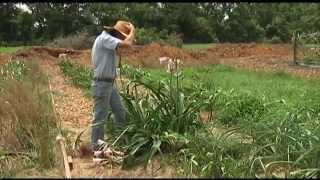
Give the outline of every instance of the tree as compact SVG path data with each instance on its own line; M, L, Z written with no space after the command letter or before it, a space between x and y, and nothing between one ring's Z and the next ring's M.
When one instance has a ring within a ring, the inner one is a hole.
M228 15L228 19L224 21L224 29L223 33L221 33L219 38L223 41L232 42L247 42L260 41L264 36L264 29L257 23L255 19L252 15L252 12L250 8L251 4L244 3L240 3L235 6L231 10Z
M94 24L88 16L86 9L88 8L88 3L67 3L69 4L63 3L28 3L28 5L32 11L32 13L35 19L37 32L37 37L41 37L44 39L52 39L58 36L64 36L80 31L85 27Z
M17 28L17 34L18 40L23 42L26 46L27 42L31 42L33 38L34 22L33 18L31 14L27 12L20 12L17 16L16 20Z
M13 4L15 3L0 3L0 19L1 17L0 26L0 40L3 41L15 41L16 39L17 28L16 25L15 18L18 13L17 7Z

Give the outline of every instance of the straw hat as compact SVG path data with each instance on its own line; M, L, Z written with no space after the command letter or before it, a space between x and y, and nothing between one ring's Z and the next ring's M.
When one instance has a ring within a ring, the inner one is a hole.
M108 30L106 31L116 30L120 33L126 38L129 34L131 32L130 23L130 22L120 20L118 21L117 21L115 25L112 27L108 26L104 26L104 29Z

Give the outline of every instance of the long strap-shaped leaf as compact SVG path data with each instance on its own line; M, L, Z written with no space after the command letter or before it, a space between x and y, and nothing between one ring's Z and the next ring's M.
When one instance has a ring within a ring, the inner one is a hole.
M79 141L80 143L80 138L82 134L90 128L100 125L106 122L101 122L99 123L92 124L87 127L80 132L77 136L73 144L72 149L75 150L78 145Z

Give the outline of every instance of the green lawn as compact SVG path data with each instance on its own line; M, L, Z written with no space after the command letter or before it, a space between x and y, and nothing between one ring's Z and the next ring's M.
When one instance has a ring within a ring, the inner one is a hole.
M3 53L13 53L17 51L17 50L21 48L22 47L0 47L0 54Z
M214 47L216 44L214 43L205 43L203 44L185 44L181 47L183 48L188 49L206 49Z
M270 73L258 72L260 73L237 69L224 65L212 65L206 68L190 68L184 69L183 74L185 76L184 80L184 84L188 86L197 84L198 85L202 83L208 87L219 87L226 90L234 89L236 92L243 93L248 93L257 96L266 96L269 100L284 99L287 103L296 104L307 99L304 98L312 98L315 96L320 97L320 92L318 91L320 87L319 79L317 80L310 80L297 77L282 72ZM154 69L149 71L154 79L160 79L169 75L163 69Z

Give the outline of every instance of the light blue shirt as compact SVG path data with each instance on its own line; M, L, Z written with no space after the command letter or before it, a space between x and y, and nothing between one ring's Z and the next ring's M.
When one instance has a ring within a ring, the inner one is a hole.
M94 44L93 45L91 54L92 58L92 62L94 66L94 78L109 78L114 79L116 76L116 48L118 44L121 40L112 36L104 30L95 40Z

